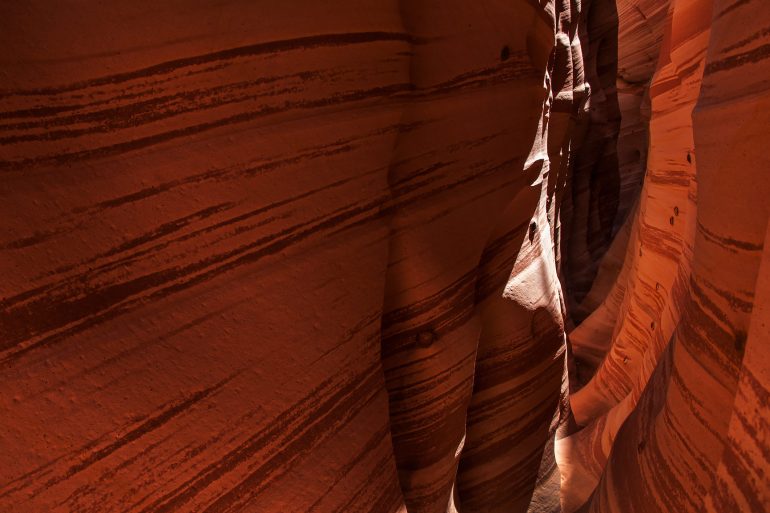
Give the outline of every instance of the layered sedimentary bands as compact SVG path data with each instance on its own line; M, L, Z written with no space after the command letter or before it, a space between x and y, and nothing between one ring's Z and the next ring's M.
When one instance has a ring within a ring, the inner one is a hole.
M557 455L564 479L562 490L564 511L625 512L672 511L765 511L769 509L767 395L768 377L760 362L767 358L747 352L749 332L755 339L766 325L762 304L764 282L760 268L765 252L768 211L767 158L760 155L767 142L765 105L769 98L768 4L760 2L728 2L704 0L674 0L669 6L657 67L649 91L651 104L650 137L646 176L635 217L628 219L626 248L622 259L622 269L602 304L569 335L576 357L596 370L586 385L570 397L575 420L584 429L558 441Z
M89 2L29 0L0 6L0 512L260 512L493 513L770 511L770 255L769 249L770 5L762 0L418 0Z

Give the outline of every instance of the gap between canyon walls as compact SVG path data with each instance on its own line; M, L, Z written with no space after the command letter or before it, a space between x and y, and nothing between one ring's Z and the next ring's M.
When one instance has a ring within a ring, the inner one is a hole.
M158 2L130 0L95 2L31 0L0 3L0 417L0 512L209 513L707 513L768 510L770 355L766 348L770 320L767 179L770 114L770 4L763 0L394 0Z

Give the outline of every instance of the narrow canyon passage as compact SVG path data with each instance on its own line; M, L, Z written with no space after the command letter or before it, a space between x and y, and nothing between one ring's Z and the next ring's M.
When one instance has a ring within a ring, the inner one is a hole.
M764 0L352 0L311 1L179 0L30 0L0 5L0 513L349 513L770 513L770 136L770 4Z

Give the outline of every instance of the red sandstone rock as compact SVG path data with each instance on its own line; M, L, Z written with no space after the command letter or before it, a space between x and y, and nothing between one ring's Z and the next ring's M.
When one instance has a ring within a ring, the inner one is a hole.
M713 512L770 510L768 399L768 190L766 146L768 119L768 7L756 0L622 0L494 1L306 2L149 3L120 0L108 4L34 1L0 6L0 448L0 510L27 512L483 512Z
M715 2L706 1L676 0L672 5L659 65L651 88L652 106L651 137L647 174L638 216L620 278L625 282L571 336L576 354L604 347L610 349L591 382L571 398L576 420L587 427L561 442L557 449L562 473L564 509L571 512L589 498L581 510L597 512L702 511L766 511L769 463L766 453L766 419L756 406L767 402L762 366L765 356L744 352L749 326L763 326L762 280L757 281L767 221L767 181L760 175L766 158L757 148L764 145L766 121L761 106L766 100L768 69L761 50L768 37L762 30L769 14L764 4ZM608 337L602 320L617 319L609 339L598 343L594 337ZM757 401L749 407L747 396Z
M520 2L494 6L495 17L489 18L491 6L484 3L416 1L403 8L406 29L422 43L412 45L413 100L404 108L402 123L416 127L400 134L389 171L394 199L383 330L383 365L390 395L390 414L394 448L407 509L413 513L445 511L457 476L455 500L461 511L526 510L549 435L548 429L559 402L562 379L564 338L560 323L559 289L545 211L547 160L543 111L547 96L545 74L553 39L553 14ZM502 296L512 268L548 276L528 293L508 299ZM521 389L526 377L514 362L528 356L533 377L543 382L536 395ZM490 413L488 403L509 404L519 399L522 406ZM528 410L541 430L533 432L521 415ZM529 444L510 443L525 436ZM456 468L462 450L463 460L459 473Z
M467 447L456 489L467 510L494 502L527 508L539 472L547 479L556 468L547 451L564 386L562 310L548 209L561 186L548 190L547 119L549 80L546 73L556 27L554 7L515 3L378 2L288 5L242 2L213 7L113 2L106 6L37 3L4 6L1 159L3 304L0 506L27 511L400 511L444 511L450 499L469 409ZM537 432L524 419L500 432L502 474L489 469L487 430L535 409ZM489 417L484 401L521 403ZM499 368L500 349L528 363ZM532 379L539 381L536 393L521 387ZM502 488L488 481L517 479Z
M398 134L406 129L401 110L409 91L410 40L395 3L233 2L219 5L118 1L4 4L0 10L2 60L0 222L2 286L0 398L0 510L24 512L203 511L398 511L403 505L392 448L379 342L389 229L383 206L390 196L387 173Z

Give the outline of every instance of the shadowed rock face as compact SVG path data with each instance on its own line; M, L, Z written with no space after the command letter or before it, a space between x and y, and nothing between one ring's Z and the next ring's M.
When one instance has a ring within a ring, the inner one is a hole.
M563 237L565 277L571 311L588 293L599 262L609 246L618 209L620 180L617 153L617 141L620 125L620 114L616 87L617 67L618 19L614 0L583 0L581 4L580 31L586 87L588 91L582 114L576 121L570 154L572 171L568 186L569 190L563 209L563 218L567 227Z
M558 282L546 212L548 166L548 126L543 114L550 100L546 74L553 42L554 12L525 3L410 1L401 8L406 28L419 42L411 47L412 100L403 108L402 124L419 126L398 136L389 172L394 200L383 320L382 361L390 398L390 424L399 476L407 510L417 512L445 512L456 481L454 506L463 511L527 510L560 397L564 363L564 342ZM536 282L528 292L519 286L506 298L508 277ZM501 406L517 401L519 405L489 416L489 404ZM542 386L531 392L524 384L534 378ZM530 443L511 443L519 438Z
M620 176L620 188L617 214L613 228L616 232L627 219L639 197L645 173L649 140L648 128L650 117L649 84L655 70L664 28L669 2L658 0L619 0L617 4L618 12L618 72L616 82L621 119L617 150Z
M668 2L659 0L622 0L617 2L618 18L618 68L616 84L621 119L617 143L617 153L620 185L617 214L614 221L612 245L608 249L609 254L602 257L595 277L588 292L579 303L573 305L569 315L576 321L581 322L598 307L617 279L629 235L630 223L629 218L637 207L646 168L649 140L650 103L649 96L649 84L655 70L658 53L663 34Z
M567 26L576 24L567 10L525 2L293 2L227 2L222 5L116 2L106 5L29 3L2 6L2 244L2 357L0 509L32 511L445 511L452 493L471 510L494 504L526 510L539 477L556 475L548 450L565 396L565 341L552 224L566 176L550 184L548 110L553 102L550 77L558 67L561 117L570 115L573 82L568 47L552 60L557 14ZM567 118L553 135L557 149L566 154Z
M0 395L0 510L7 511L397 511L403 505L388 426L388 400L380 361L380 325L390 232L384 206L391 196L387 171L398 134L412 128L403 124L401 107L410 91L410 41L396 4L302 4L302 16L277 2L233 2L217 5L125 1L99 5L88 2L6 4L2 8L2 211L2 391Z
M769 10L761 0L601 0L244 2L30 2L0 5L0 473L0 512L375 512L379 513L767 511L770 487L768 392L768 181L766 173Z

